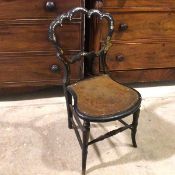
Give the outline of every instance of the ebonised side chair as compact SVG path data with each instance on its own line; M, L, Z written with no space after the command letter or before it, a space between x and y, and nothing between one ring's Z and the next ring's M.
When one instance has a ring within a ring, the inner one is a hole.
M107 13L103 13L98 10L93 9L88 11L87 9L81 7L77 7L59 16L50 24L49 31L49 38L52 42L56 49L57 53L57 59L61 60L64 66L64 75L63 82L64 92L66 100L68 117L68 125L70 129L72 128L74 129L82 151L82 175L86 175L86 163L88 148L88 146L99 141L103 140L127 129L131 129L131 135L133 146L137 148L136 139L136 134L141 102L141 95L135 90L119 83L110 78L107 70L106 57L107 52L111 45L111 39L114 28L114 23L113 19L111 15ZM55 31L56 27L60 26L64 23L71 21L73 16L78 13L81 13L90 18L95 15L101 19L107 20L109 26L108 35L104 42L104 46L97 52L94 51L88 52L83 51L74 56L70 58L66 58L62 49L58 43L57 40ZM75 83L71 84L70 81L70 65L84 58L85 57L95 59L99 59L100 64L102 64L103 70L103 74L86 79L83 79ZM93 140L89 141L90 127L91 122L110 122L112 121L118 121L122 123L123 127L118 128L103 135ZM126 117L133 117L131 124L129 124L122 120L122 119ZM82 135L79 133L82 132Z

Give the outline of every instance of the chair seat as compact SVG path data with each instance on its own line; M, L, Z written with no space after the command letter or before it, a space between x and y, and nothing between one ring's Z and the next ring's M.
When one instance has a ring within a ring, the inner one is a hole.
M102 122L116 120L116 118L121 118L130 114L137 110L140 106L141 101L141 97L139 93L135 90L122 85L113 80L107 75L105 74L88 79L80 81L67 87L69 92L71 93L74 98L74 108L75 110L82 119L98 122Z

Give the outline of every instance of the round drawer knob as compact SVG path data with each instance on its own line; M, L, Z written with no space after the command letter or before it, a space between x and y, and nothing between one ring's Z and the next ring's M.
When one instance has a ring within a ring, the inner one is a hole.
M126 31L128 28L128 24L124 23L120 23L119 26L118 30L121 32Z
M46 6L46 10L51 11L55 10L56 8L55 2L49 1L47 1L46 4L45 8Z
M99 10L101 10L103 7L103 0L96 0L95 4L95 8Z
M120 55L122 54L116 56L116 60L120 62L124 60L125 59L124 55Z
M54 65L51 66L51 71L54 73L56 73L60 71L60 70L59 66L54 64Z

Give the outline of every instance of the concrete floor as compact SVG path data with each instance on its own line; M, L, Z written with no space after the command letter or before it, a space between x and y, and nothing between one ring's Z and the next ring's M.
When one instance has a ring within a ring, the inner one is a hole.
M21 96L4 98L0 103L0 175L79 175L81 171L81 154L79 146L73 131L67 128L67 121L65 101L60 88L59 92L55 91L50 92L43 91ZM166 86L136 88L142 94L143 100L139 122L137 138L138 146L136 149L131 146L130 132L126 131L118 135L89 147L89 151L87 165L87 174L92 175L114 175L118 174L127 175L175 175L175 90L175 86L172 85ZM105 124L93 124L92 127L91 139L102 133L121 125L114 122Z

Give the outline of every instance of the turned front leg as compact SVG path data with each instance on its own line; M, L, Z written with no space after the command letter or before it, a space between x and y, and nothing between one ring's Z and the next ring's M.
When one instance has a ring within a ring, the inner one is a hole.
M90 122L88 122L84 121L83 128L84 128L83 133L83 140L82 138L83 143L82 148L82 175L85 175L86 173L86 164L87 158L88 148L88 144L90 129Z

